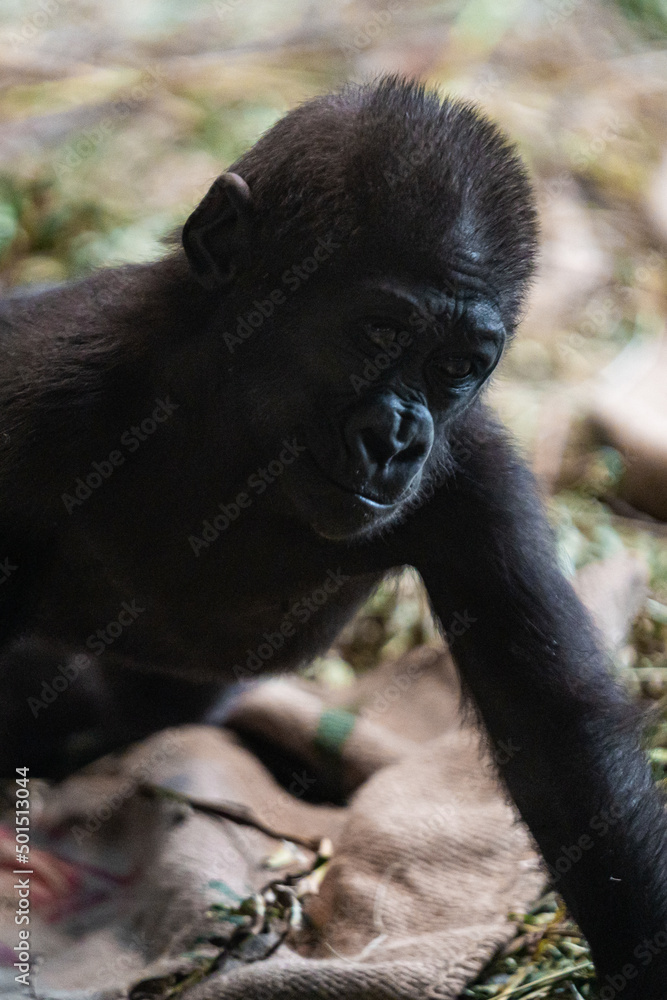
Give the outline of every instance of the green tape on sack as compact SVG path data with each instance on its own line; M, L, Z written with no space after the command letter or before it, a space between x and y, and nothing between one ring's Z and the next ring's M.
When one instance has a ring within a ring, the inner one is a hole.
M314 741L318 748L332 754L339 754L343 745L355 726L356 722L356 716L347 710L341 709L326 709L321 713Z

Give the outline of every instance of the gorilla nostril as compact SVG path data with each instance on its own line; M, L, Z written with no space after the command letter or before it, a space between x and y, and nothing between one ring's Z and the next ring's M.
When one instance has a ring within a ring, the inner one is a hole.
M394 457L401 462L414 462L420 460L425 457L427 449L424 441L419 440L411 443L398 452Z
M367 428L358 433L363 446L369 459L379 465L385 465L395 456L400 447L394 439L385 436L372 428Z
M386 391L358 407L349 416L343 432L347 448L348 471L354 479L376 489L397 492L418 470L428 456L433 440L433 421L428 409L421 404L407 403L392 392Z

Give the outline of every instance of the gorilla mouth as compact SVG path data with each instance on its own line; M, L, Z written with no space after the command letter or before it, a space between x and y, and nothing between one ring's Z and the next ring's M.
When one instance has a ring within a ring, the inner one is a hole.
M380 509L388 510L394 507L399 502L400 498L390 502L383 502L353 487L346 486L335 480L328 477L330 482L343 491L352 495L357 499L361 500L370 506Z
M402 490L400 495L390 501L379 500L375 497L367 493L352 485L341 482L333 477L323 469L313 454L313 464L321 475L331 484L340 490L354 497L370 507L387 511L395 507L409 491L410 483Z

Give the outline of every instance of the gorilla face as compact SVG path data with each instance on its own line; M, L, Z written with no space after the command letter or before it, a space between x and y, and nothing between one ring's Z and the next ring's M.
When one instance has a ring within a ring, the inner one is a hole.
M340 541L370 535L398 519L404 510L418 501L430 479L452 459L448 430L453 417L470 404L499 361L505 341L505 330L498 309L487 299L457 283L456 295L412 282L364 281L350 287L319 290L298 315L292 315L286 331L287 349L296 382L317 387L310 398L307 416L296 431L308 450L282 484L291 501L318 534Z

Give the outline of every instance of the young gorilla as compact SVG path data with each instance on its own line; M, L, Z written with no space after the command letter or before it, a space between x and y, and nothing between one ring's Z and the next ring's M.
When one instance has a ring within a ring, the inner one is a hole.
M558 885L591 943L598 969L624 985L624 999L663 1000L667 993L667 951L651 946L667 922L666 821L640 746L635 715L607 673L606 658L585 612L559 570L531 477L479 395L515 328L534 255L536 228L528 181L514 152L496 128L471 109L394 78L309 101L286 116L216 182L183 228L183 247L157 263L106 270L68 287L5 299L0 330L0 492L2 764L7 775L18 765L58 777L93 756L165 725L204 718L223 686L260 668L289 669L325 649L386 571L408 563L419 570L491 740L517 748L501 771L546 860L553 865L587 839Z

